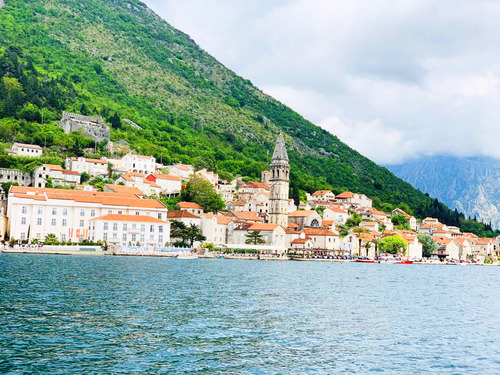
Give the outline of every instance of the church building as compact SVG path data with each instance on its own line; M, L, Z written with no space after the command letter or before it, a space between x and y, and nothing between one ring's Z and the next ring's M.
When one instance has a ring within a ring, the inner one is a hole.
M270 200L269 219L270 223L281 225L283 228L287 228L288 222L289 186L289 171L290 169L288 156L283 135L279 134L276 144L271 163L269 183L270 183Z

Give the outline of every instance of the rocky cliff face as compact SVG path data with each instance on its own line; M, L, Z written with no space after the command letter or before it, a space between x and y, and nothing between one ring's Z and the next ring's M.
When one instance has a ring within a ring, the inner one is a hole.
M426 193L441 200L449 206L457 209L472 217L476 216L484 222L491 222L494 228L500 228L500 161L488 158L464 158L437 156L423 159L396 166L388 166L389 169L399 177Z

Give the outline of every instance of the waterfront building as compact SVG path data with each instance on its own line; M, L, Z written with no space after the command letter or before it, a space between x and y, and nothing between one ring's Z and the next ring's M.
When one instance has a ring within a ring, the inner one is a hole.
M89 239L95 242L100 241L104 241L113 246L124 246L128 245L137 246L148 245L161 247L170 242L170 222L165 221L152 216L140 215L107 214L106 215L90 219L90 226Z
M284 139L282 134L280 133L277 140L271 163L270 192L270 200L269 219L270 223L278 224L286 229L288 222L289 176L290 169L288 156Z
M18 143L14 143L12 147L12 153L17 156L35 157L36 158L42 156L43 151L42 147L41 147L37 145Z
M227 216L217 215L210 213L205 213L200 216L201 220L201 224L200 224L202 232L206 239L204 242L208 243L212 243L216 247L224 246L227 244L228 228L229 223L235 220L233 217Z
M409 226L411 230L417 230L417 221L415 217L409 214L403 210L399 208L397 208L392 211L392 215L394 216L400 214L404 215L408 220Z
M280 253L286 250L286 236L285 229L280 225L273 223L239 223L231 221L228 226L228 243L234 245L245 245L248 238L248 234L255 231L259 232L264 243L260 245L275 248Z
M165 221L168 212L167 207L156 199L142 199L129 195L107 192L100 192L73 190L38 188L34 187L12 186L9 191L7 213L9 218L8 227L8 233L11 239L22 240L44 240L48 234L54 234L61 241L69 241L76 242L89 238L88 234L89 224L91 219L109 214L128 215L142 215L149 216Z
M330 230L322 228L303 228L302 233L307 237L311 239L314 249L325 250L331 251L332 250L340 250L340 246L341 242L339 236Z

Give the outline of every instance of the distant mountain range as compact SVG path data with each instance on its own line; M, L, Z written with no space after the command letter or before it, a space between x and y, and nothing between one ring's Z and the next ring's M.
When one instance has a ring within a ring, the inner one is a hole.
M422 191L442 201L450 207L456 208L471 217L477 216L478 219L491 224L495 228L500 228L500 160L482 157L474 158L466 158L446 156L437 156L425 158L400 165L387 166L393 173Z

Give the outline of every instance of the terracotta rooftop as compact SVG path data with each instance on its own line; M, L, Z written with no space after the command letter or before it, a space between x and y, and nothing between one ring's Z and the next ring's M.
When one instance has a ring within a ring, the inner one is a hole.
M202 209L203 211L203 207L202 207L196 203L192 202L179 202L177 205L182 209Z
M187 211L179 210L172 210L167 212L167 218L169 219L186 218L199 219L200 217L193 214Z
M315 213L317 211L311 210L299 210L289 214L288 217L306 217L310 216L310 215Z

